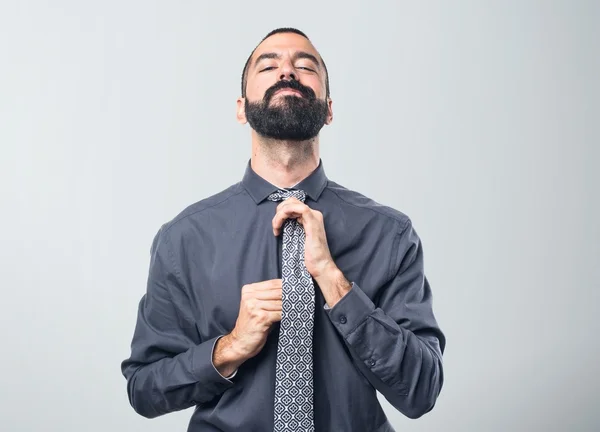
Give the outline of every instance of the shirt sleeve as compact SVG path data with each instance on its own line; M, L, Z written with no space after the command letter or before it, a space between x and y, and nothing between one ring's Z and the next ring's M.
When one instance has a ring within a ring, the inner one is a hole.
M216 341L223 335L201 341L187 301L173 302L174 298L187 298L181 276L171 253L168 236L164 224L156 235L152 244L149 272L146 291L139 303L137 319L132 340L130 357L121 363L121 370L127 381L127 391L130 403L136 412L145 417L152 418L171 412L180 410L210 401L235 384L220 374L212 362L212 354Z
M399 411L410 418L418 418L433 409L443 384L443 372L442 357L445 347L446 339L437 322L432 309L432 292L424 271L423 246L409 218L404 227L395 239L395 255L391 260L389 281L379 290L376 305L356 283L352 282L352 289L332 307L325 307L326 313L348 347L355 364L374 387Z

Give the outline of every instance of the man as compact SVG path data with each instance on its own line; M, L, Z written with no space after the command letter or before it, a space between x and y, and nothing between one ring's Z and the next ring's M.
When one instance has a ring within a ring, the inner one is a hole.
M192 205L161 227L153 241L147 291L140 303L130 357L122 362L130 403L139 414L149 418L195 406L188 431L257 431L378 432L393 431L377 399L376 389L401 413L415 419L432 410L443 385L442 357L446 342L432 311L432 292L424 273L423 246L408 216L327 179L319 153L319 130L333 118L326 64L304 33L286 27L270 32L250 55L242 75L242 93L237 102L237 120L252 127L252 154L241 182Z

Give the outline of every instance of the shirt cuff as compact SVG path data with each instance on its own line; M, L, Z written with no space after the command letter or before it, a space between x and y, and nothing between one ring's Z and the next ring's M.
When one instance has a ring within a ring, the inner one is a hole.
M351 282L351 290L348 292L331 308L325 303L324 308L328 316L334 325L343 336L346 337L351 334L354 330L366 320L376 308L373 302L355 282Z
M193 373L196 380L205 383L207 387L215 387L211 390L215 392L222 391L234 385L234 382L229 379L233 377L235 373L228 378L223 376L216 368L212 360L214 350L217 340L226 335L221 335L212 339L212 344L210 339L196 346L192 361Z

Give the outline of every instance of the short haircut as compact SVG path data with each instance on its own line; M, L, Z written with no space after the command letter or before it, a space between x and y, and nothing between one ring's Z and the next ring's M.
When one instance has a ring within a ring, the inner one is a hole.
M265 40L269 37L275 34L282 33L294 33L300 35L304 37L310 41L306 34L301 31L297 29L288 27L278 28L268 33L259 43L251 53L246 62L243 69L241 80L241 96L246 97L247 76L248 68L251 59L257 47ZM320 55L319 55L322 65L325 71L326 85L326 96L329 97L330 96L329 75L324 61Z

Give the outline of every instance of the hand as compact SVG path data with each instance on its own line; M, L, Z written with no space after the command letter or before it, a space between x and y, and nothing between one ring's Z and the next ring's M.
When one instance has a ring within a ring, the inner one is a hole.
M265 345L267 337L272 328L272 324L281 320L282 314L282 279L273 279L242 286L240 311L234 328L231 333L231 337L235 346L235 350L246 359L256 356Z
M275 237L281 233L283 224L287 218L295 218L304 228L306 235L304 260L306 268L313 278L317 279L334 269L337 269L333 260L328 246L325 232L323 215L320 211L312 209L295 197L289 197L277 206L276 213L272 221L273 230Z

